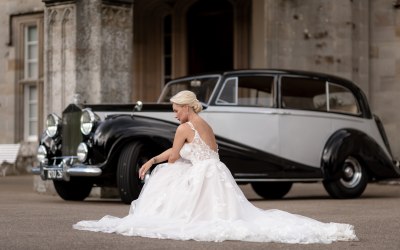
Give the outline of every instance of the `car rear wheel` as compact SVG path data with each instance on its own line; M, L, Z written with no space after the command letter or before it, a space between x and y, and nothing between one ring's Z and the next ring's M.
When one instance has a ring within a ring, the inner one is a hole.
M326 180L322 182L327 192L334 198L344 199L349 198L356 198L360 196L364 191L367 185L368 181L368 176L366 171L360 163L355 157L349 156L344 162L342 169L342 178L335 180Z
M121 199L124 203L129 204L138 197L143 186L143 183L138 176L138 169L151 157L147 156L148 153L145 149L144 144L139 142L135 142L126 145L122 150L119 158L117 172L117 184Z
M251 183L253 190L260 196L266 199L279 199L283 197L289 192L291 188L293 183L291 182L254 182L252 183Z
M55 180L53 181L55 189L58 194L61 198L65 200L76 201L81 201L88 197L92 189L93 184L90 182L86 181L82 179L74 178L71 177L70 181L63 181Z

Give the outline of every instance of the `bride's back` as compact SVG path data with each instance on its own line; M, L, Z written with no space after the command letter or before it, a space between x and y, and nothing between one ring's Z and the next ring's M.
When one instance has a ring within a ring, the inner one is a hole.
M190 123L192 123L193 124L195 131L196 129L198 133L201 138L212 150L216 151L219 149L218 148L213 130L212 129L208 123L201 118L199 117Z

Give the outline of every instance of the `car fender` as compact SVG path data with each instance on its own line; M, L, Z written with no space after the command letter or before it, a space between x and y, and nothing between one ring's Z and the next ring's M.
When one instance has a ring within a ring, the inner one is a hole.
M325 180L326 179L337 179L341 177L342 169L341 169L346 158L350 155L357 158L366 169L370 177L378 179L384 177L394 177L397 175L393 167L393 162L390 158L373 138L362 132L354 129L342 129L335 132L328 140L324 148L321 161L321 169Z
M94 137L94 145L93 149L100 151L96 153L106 156L102 165L107 166L110 162L114 163L114 160L118 158L120 151L126 143L137 141L142 141L149 146L149 149L157 153L164 149L171 147L177 126L176 124L152 118L136 117L128 115L120 115L106 120L97 127Z

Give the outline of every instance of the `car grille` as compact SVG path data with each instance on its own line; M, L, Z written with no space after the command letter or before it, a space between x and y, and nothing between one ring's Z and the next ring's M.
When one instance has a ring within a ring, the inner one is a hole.
M80 142L82 142L83 137L80 130L80 124L81 110L77 105L71 104L64 110L63 114L62 123L63 123L62 130L62 156L76 156L76 151L78 146Z

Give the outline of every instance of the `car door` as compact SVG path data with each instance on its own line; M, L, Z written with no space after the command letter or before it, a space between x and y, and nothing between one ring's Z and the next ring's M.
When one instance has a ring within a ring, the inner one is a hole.
M320 166L322 151L327 140L331 134L332 130L332 122L330 114L327 111L327 84L324 80L299 76L282 76L280 79L280 97L279 132L280 144L279 153L285 162L285 176L301 178L314 177L320 176Z
M214 101L201 115L211 124L218 139L220 154L222 159L230 169L237 180L244 180L247 178L268 178L275 175L280 171L278 152L279 152L278 123L278 118L274 90L276 88L275 77L271 75L240 75L226 78L222 83L223 84Z

